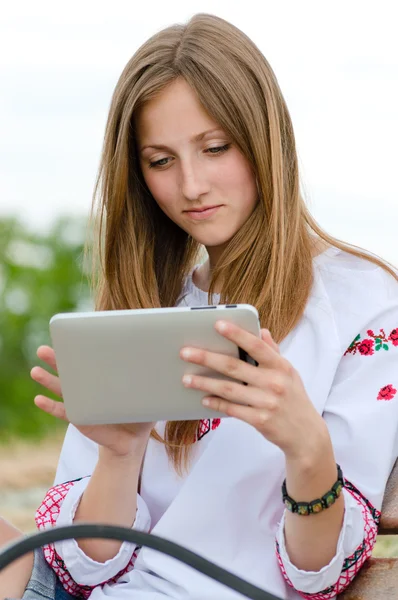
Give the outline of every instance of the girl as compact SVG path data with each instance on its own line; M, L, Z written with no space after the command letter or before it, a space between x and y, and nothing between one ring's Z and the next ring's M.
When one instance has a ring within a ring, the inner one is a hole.
M116 309L240 302L256 305L263 327L261 340L226 322L217 323L217 331L246 350L259 363L257 367L197 348L181 348L181 359L231 376L235 384L208 377L186 377L180 384L204 391L206 404L230 419L68 428L54 484L36 513L38 529L75 522L111 523L153 532L189 548L281 598L331 600L350 583L373 550L386 482L398 452L398 277L394 269L372 255L330 237L312 219L300 193L296 149L290 116L272 69L255 45L239 29L219 18L201 13L184 25L175 25L156 34L137 51L122 73L111 102L97 189L100 197L99 244L101 266L96 309ZM3 595L32 597L44 588L48 597L165 599L233 599L238 595L180 563L154 551L112 541L74 540L49 545L33 557L27 557L3 574ZM31 377L61 397L58 376L36 366ZM38 395L37 406L59 418L66 418L62 404ZM37 355L56 371L56 359L51 347L41 347ZM14 539L20 534L3 522L3 538ZM201 265L200 252L205 246L209 259Z

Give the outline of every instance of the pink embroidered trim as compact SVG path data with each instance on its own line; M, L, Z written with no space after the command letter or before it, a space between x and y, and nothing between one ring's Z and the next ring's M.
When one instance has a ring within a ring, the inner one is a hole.
M36 524L39 530L43 530L56 525L62 503L70 489L79 480L81 479L53 486L47 493L42 503L36 512L35 517ZM95 586L79 585L74 581L66 568L64 562L55 550L54 544L49 544L43 547L44 558L56 574L66 591L70 594L78 598L88 599ZM137 549L134 553L127 566L111 579L98 585L103 585L106 583L114 583L121 575L132 570L137 556Z
M196 442L200 440L208 433L212 430L214 430L220 425L221 421L221 419L217 418L213 419L205 419L200 421L196 437L194 441Z
M342 593L354 579L365 562L371 555L376 539L379 521L380 521L380 512L375 509L372 505L359 491L353 484L346 480L345 485L346 489L355 499L362 509L362 513L364 521L364 536L362 544L357 548L353 554L345 559L341 573L339 578L335 584L324 590L314 593L306 593L296 589L296 591L299 595L308 600L333 600L335 596ZM276 551L278 563L284 578L287 584L295 590L294 586L287 575L280 553L278 542L276 542Z
M396 390L392 385L393 384L388 384L380 389L377 398L377 400L386 400L384 401L392 400L397 392L397 388Z

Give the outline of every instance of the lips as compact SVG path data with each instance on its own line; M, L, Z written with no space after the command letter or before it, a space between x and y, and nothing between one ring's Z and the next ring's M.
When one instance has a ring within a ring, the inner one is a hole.
M193 209L188 211L184 211L184 214L187 215L190 219L198 221L203 220L210 218L217 213L219 209L223 207L223 205L216 205L214 206L204 207L200 209Z
M197 209L192 209L184 211L185 212L192 212L201 213L206 211L209 210L220 207L222 205L212 205L214 206L210 206Z

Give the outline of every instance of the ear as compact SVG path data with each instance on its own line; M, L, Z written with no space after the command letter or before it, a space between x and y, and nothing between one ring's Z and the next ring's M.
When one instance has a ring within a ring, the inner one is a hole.
M280 351L278 345L274 341L272 338L270 331L267 329L261 329L261 339L269 345L275 351L280 355Z

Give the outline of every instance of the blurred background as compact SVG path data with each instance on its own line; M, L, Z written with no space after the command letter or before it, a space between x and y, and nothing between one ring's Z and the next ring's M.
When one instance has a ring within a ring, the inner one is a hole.
M275 72L289 108L295 129L302 177L302 190L314 215L329 233L364 247L398 265L398 197L396 179L398 124L398 48L394 1L336 1L332 4L308 0L250 1L240 2L211 0L138 3L117 0L113 3L88 0L71 1L61 5L46 1L2 3L0 27L0 481L0 513L28 532L34 528L33 515L47 488L51 485L65 427L37 410L32 402L40 387L29 378L30 369L39 362L35 355L38 345L49 343L48 321L56 312L91 309L92 303L83 266L83 246L88 230L88 218L108 109L115 84L129 58L146 39L160 29L176 22L184 22L196 12L210 12L231 21L249 35L268 59ZM376 553L398 554L398 548L389 540L377 545Z

